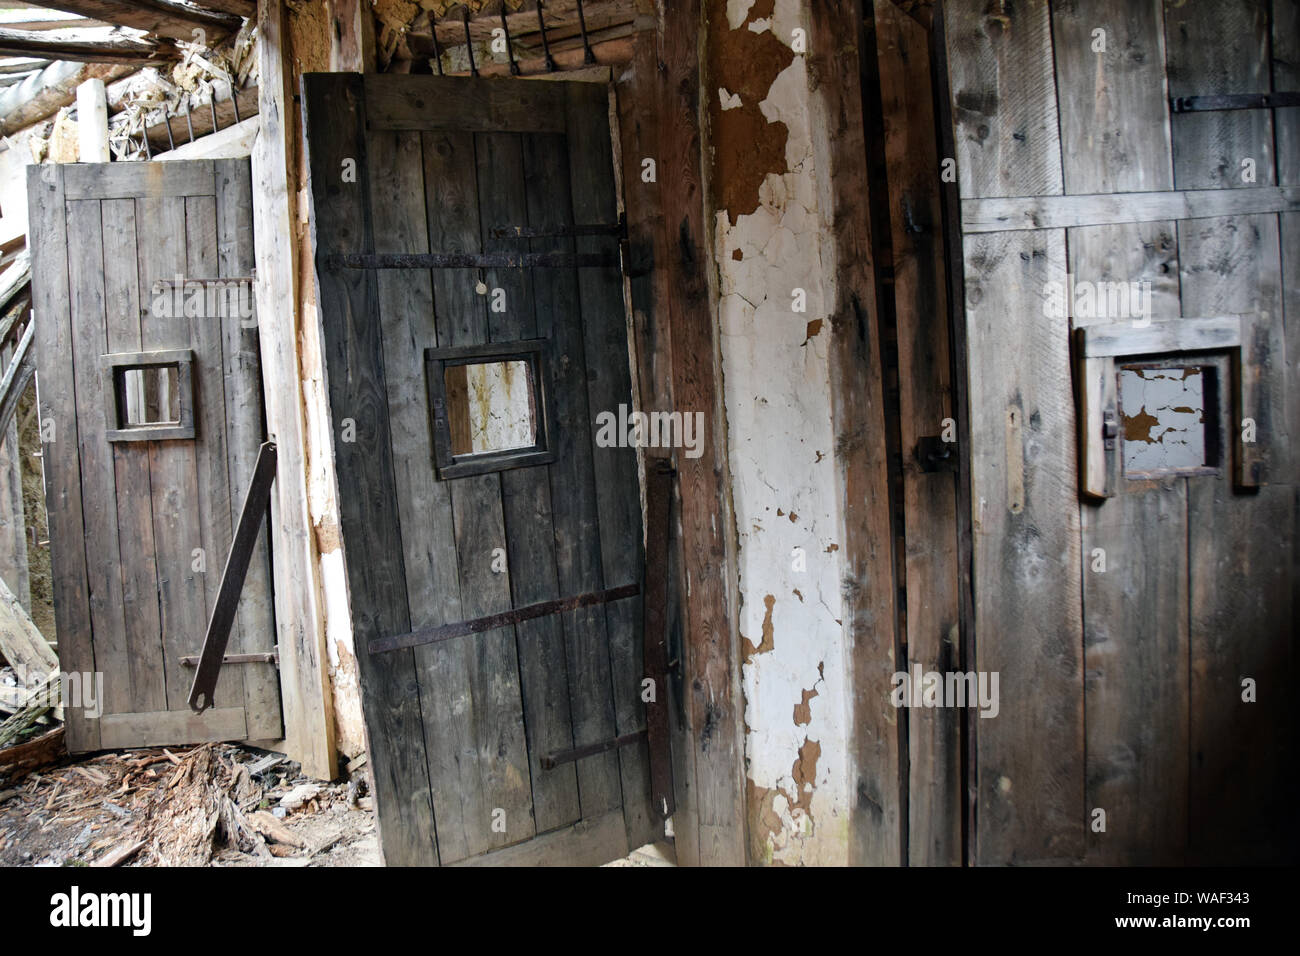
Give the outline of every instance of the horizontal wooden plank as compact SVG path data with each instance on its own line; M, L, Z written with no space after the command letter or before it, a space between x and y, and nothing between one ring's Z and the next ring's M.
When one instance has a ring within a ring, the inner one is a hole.
M83 199L133 198L144 195L157 198L181 196L215 195L215 178L212 161L196 161L184 163L165 163L143 162L112 164L68 164L64 166L66 200Z
M1275 187L1260 186L1247 188L977 199L963 199L962 204L962 228L966 234L1218 217L1232 215L1276 213L1300 210L1300 186Z
M100 746L106 748L176 745L194 743L241 740L246 737L245 710L241 707L210 709L199 715L189 711L163 711L104 715L99 721Z
M565 124L565 83L518 84L509 79L493 79L384 74L365 77L365 91L368 127L372 129L478 132L564 132Z
M1241 320L1236 315L1210 318L1183 318L1153 321L1146 327L1120 323L1091 327L1080 330L1084 354L1088 358L1133 356L1164 352L1181 352L1202 350L1235 348L1241 346Z
M519 867L550 866L598 866L627 855L629 851L621 808L592 819L581 821L573 825L516 845L471 858L453 865L462 867L504 866Z

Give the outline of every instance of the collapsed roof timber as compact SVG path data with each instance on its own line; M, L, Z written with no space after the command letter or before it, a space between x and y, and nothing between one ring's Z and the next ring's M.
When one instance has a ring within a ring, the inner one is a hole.
M0 654L0 775L0 861L226 862L557 863L888 865L1244 863L1295 859L1296 829L1284 807L1298 575L1293 321L1300 222L1296 4L1084 0L1021 5L913 0L477 0L155 0L0 3ZM36 842L29 817L75 777L65 808L129 790L108 842Z

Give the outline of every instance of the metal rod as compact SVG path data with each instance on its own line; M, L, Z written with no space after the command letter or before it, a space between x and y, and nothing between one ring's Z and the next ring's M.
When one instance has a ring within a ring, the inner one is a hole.
M462 16L464 28L467 51L471 73L475 77L479 76L475 61L470 30L470 20L469 11L467 6L462 6Z
M543 13L543 5L542 0L536 0L536 9L546 65L549 72L556 72L557 66L550 52L549 47Z
M445 75L442 60L442 54L437 34L436 18L431 11L429 14L431 37L433 46L433 59L436 65L437 71L439 76Z
M520 75L520 68L514 56L506 14L506 5L505 0L501 0L500 11L500 15L510 66L510 74L516 76Z
M147 126L142 131L142 135L147 161L152 159L151 145L149 140Z
M549 771L560 765L637 743L647 736L647 732L643 730L622 735L608 740L571 749L571 750L554 752L543 756L540 761L541 769Z
M273 663L278 664L278 657L276 653L252 653L248 654L233 654L223 655L222 664L267 663ZM201 660L200 656L182 656L179 663L184 667L196 667Z
M190 109L190 100L187 93L186 101L185 118L187 123L189 142L191 143L195 140Z
M425 628L404 634L371 639L367 645L370 654L430 644L512 625L523 621L623 599L640 594L640 584L631 584L599 592L593 592L531 605L484 617L447 625Z
M212 124L212 132L219 131L219 125L215 103L216 99L216 89L214 85L209 102Z
M169 147L172 150L176 149L170 124L171 116L167 114L166 109L164 109L164 124L166 129ZM147 126L144 132L147 140Z
M584 48L584 65L593 65L597 63L596 58L589 42L582 0L577 0L577 10L579 18L581 34Z
M494 239L524 239L554 237L599 236L623 236L626 232L625 223L621 217L618 223L579 224L553 227L505 226L492 228L489 235Z
M333 254L325 257L326 266L337 269L478 269L488 268L507 269L530 268L594 268L619 267L621 258L615 253L502 253L453 253Z
M229 84L229 92L236 123L242 122L237 100L237 91L232 80Z

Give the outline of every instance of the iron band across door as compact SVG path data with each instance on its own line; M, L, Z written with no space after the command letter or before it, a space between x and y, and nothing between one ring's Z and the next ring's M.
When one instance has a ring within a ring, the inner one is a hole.
M534 604L463 622L420 629L404 634L372 639L367 646L371 654L436 643L471 634L489 631L523 621L623 599L640 594L640 584L630 584L602 591L586 593L555 600Z

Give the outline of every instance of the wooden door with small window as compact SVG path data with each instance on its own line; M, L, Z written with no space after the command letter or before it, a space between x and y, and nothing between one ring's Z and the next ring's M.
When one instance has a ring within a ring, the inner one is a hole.
M632 401L626 314L619 265L619 230L606 87L584 83L320 74L303 77L315 253L328 373L343 544L385 859L391 864L486 862L600 863L661 834L665 804L652 808L642 665L642 527L636 449L598 444L594 419Z
M210 709L195 715L186 701L241 505L263 436L260 370L252 290L251 179L247 160L32 166L28 179L39 404L60 666L67 674L102 675L102 700L64 700L70 751L222 740L275 740L282 736L266 531L261 532L243 589L228 653L253 658L224 667Z

